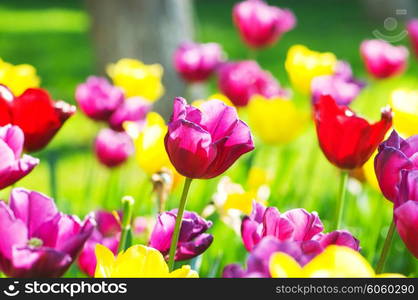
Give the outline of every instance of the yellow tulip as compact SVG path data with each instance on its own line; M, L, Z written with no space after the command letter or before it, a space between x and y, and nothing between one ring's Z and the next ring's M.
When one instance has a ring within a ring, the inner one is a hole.
M302 45L293 45L288 51L285 63L285 68L292 84L295 89L304 94L310 94L311 82L314 77L324 75L329 75L334 72L337 61L336 56L330 52L324 52L324 53L313 51Z
M407 90L399 89L392 92L390 100L390 105L394 113L393 122L394 127L402 136L409 137L418 134L418 90Z
M293 101L279 97L268 99L262 96L258 95L252 98L248 106L248 114L250 126L254 133L266 143L271 144L284 144L293 140L302 133L309 121L309 114L303 111L300 111L295 105Z
M114 255L108 248L100 244L97 244L95 250L97 262L95 273L95 278L179 278L198 278L198 274L187 265L183 266L179 269L170 272L167 264L163 256L158 250L141 245L136 245L131 247L124 252L119 253L116 258Z
M269 266L272 277L304 277L308 278L319 277L325 277L329 278L336 277L342 277L346 278L357 277L405 277L400 274L381 274L377 275L366 259L358 252L350 248L342 246L330 245L324 251L313 259L303 267L298 264L292 257L284 253L279 252L274 254L270 260Z
M157 64L147 65L138 60L125 58L120 60L115 64L110 64L107 69L107 73L112 79L114 84L124 90L126 97L140 96L152 102L158 100L164 92L164 88L161 81L163 74L163 69L161 65Z
M164 146L164 138L167 132L167 126L163 118L157 112L149 112L147 115L143 128L138 128L137 123L127 122L123 124L127 132L134 141L136 153L136 158L139 165L149 176L160 171L163 167L171 169L172 167Z
M230 227L238 234L240 234L241 221L242 215L248 215L251 213L254 201L267 206L267 200L270 194L270 189L268 185L270 183L271 179L265 170L257 167L251 167L246 185L247 189L245 189L242 185L235 183L227 176L223 177L218 184L216 192L213 197L213 204L207 206L204 210L202 214L204 217L208 217L216 211L218 212L222 221Z
M193 101L192 106L197 107L199 108L204 102L209 101L214 99L219 100L223 102L227 105L230 106L234 106L232 102L224 95L219 93L209 96L207 100L201 99L200 99Z
M4 61L0 59L0 83L8 87L16 97L17 96L21 95L26 89L35 87L39 87L40 82L40 78L36 75L36 69L31 65L25 64L17 65L13 65Z

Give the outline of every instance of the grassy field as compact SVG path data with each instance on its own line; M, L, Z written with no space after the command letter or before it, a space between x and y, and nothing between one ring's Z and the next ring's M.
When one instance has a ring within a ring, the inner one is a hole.
M94 71L94 56L89 37L89 20L81 1L25 0L2 0L0 4L0 58L15 64L29 63L35 66L42 79L42 86L48 89L55 99L64 99L74 104L74 87ZM58 175L58 204L64 211L82 216L101 205L106 197L110 200L110 208L117 209L121 195L130 194L136 199L135 215L150 215L156 212L151 195L151 186L146 177L138 168L133 159L112 173L97 163L91 150L92 140L101 125L96 124L77 113L64 127L47 149L35 155L44 158L51 155L59 156ZM248 167L253 163L264 167L273 165L276 177L271 187L272 194L268 204L275 205L282 211L296 207L303 207L310 211L317 211L324 223L326 232L333 217L338 184L338 171L324 159L317 145L313 125L297 141L282 147L268 147L257 143L257 150L227 172L236 182L244 184ZM372 31L383 26L368 18L361 5L361 1L338 1L284 0L279 5L291 8L298 18L298 26L275 46L259 53L257 59L262 66L270 71L287 87L288 81L283 66L287 50L292 44L300 43L316 50L333 52L341 59L347 60L352 64L355 74L362 78L367 78L359 54L359 43L365 39L373 38ZM373 264L377 260L391 217L391 206L380 194L367 184L359 189L352 188L349 195L344 223L361 241L362 252ZM231 9L234 1L219 1L197 0L196 8L197 40L204 42L213 41L222 44L230 59L236 60L248 58L249 52L240 40L231 22ZM192 262L203 277L219 275L225 264L245 261L246 253L240 237L215 217L212 232L215 238L214 243L201 258ZM418 60L411 59L411 66L403 77L381 82L372 82L364 91L354 105L360 112L372 118L378 118L380 107L386 104L391 90L397 87L418 87ZM417 276L418 263L408 252L397 236L389 260L387 271ZM219 179L194 182L187 209L199 212L210 202ZM17 184L49 194L48 171L46 163L42 161L32 174ZM169 208L177 205L179 190L170 197ZM309 102L305 99L297 99L301 105L307 106ZM9 191L1 191L2 198L6 198ZM68 274L74 276L77 271L73 268Z

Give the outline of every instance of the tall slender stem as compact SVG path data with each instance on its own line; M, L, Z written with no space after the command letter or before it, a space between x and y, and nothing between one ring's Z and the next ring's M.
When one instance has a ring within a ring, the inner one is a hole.
M381 255L377 264L376 269L376 273L379 274L383 271L384 266L391 247L394 233L395 231L395 223L393 219L392 221L387 234L382 250Z
M177 247L179 235L181 229L181 225L184 211L185 209L187 197L190 186L192 179L190 178L186 178L185 181L179 207L177 214L175 226L171 242L171 246L170 247L168 264L170 272L174 269L174 260L175 254Z
M55 200L56 204L58 200L57 176L57 158L55 154L56 153L50 152L52 153L48 153L47 160L49 172L50 192L51 197Z
M340 187L338 200L336 210L335 220L334 225L334 229L336 230L340 228L341 224L344 207L346 195L346 189L348 178L348 172L346 171L342 171L340 177Z
M123 215L121 227L121 235L118 247L118 253L127 249L130 245L127 245L127 243L128 235L131 229L132 209L134 203L134 199L132 197L128 196L124 196L122 199L123 211Z

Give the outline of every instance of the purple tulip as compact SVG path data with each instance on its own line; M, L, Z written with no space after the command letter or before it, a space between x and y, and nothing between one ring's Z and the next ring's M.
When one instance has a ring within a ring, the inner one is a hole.
M121 89L110 84L106 78L91 76L87 78L86 82L78 85L76 89L75 98L83 112L89 117L95 120L102 121L107 121L112 114L124 101L124 94Z
M401 170L414 170L418 169L418 162L417 158L418 148L418 135L413 136L405 140L400 137L394 129L389 138L379 146L377 155L374 162L376 176L381 190L384 196L389 200L395 203L398 197L399 185L401 177Z
M243 218L241 229L241 233L244 245L250 253L264 237L269 236L276 238L279 242L302 242L315 240L324 246L331 244L343 245L357 250L359 249L357 240L349 233L345 231L338 231L327 234L323 234L323 224L316 213L310 213L303 209L292 209L282 214L274 207L265 207L258 203L254 203L251 215ZM350 237L346 236L347 233Z
M175 260L178 261L190 259L203 253L211 244L213 240L213 235L204 232L212 226L212 222L206 220L198 215L197 213L185 211L183 216L177 249L175 256ZM175 225L177 214L177 209L175 209L170 211L159 214L154 228L151 235L149 245L150 246L160 251L165 256L169 255L170 245Z
M174 107L170 122L168 125L168 132L165 138L165 147L171 162L178 172L184 176L191 178L213 178L223 173L242 155L254 149L253 141L249 128L244 122L239 119L235 108L225 105L222 101L216 100L210 100L201 105L200 109L188 105L185 99L178 97L174 99Z
M349 105L358 95L364 86L364 83L351 78L347 78L339 75L329 75L325 76L321 76L315 77L312 81L311 87L312 93L312 100L314 104L318 102L321 96L328 95L332 97L338 105Z
M207 80L213 73L223 60L223 53L219 44L215 43L200 44L188 42L180 45L174 53L173 61L175 70L178 72L183 79L189 82L199 82Z
M95 248L97 244L101 244L105 246L110 250L116 255L118 247L121 229L120 223L111 212L103 211L94 212L94 218L97 224L90 237L86 242L83 249L80 254L77 261L80 269L82 271L89 276L93 277L94 276L97 260L96 262Z
M101 163L110 168L118 166L125 162L128 158L134 151L134 146L132 141L128 134L124 132L117 132L107 128L101 130L96 138L94 147L96 155Z
M394 46L383 40L365 40L360 47L360 52L367 70L373 77L380 79L388 78L403 73L406 68L409 53L406 47L402 46Z
M251 98L253 96L257 94L270 98L276 96L288 97L288 92L281 88L276 79L268 72L261 69L257 62L253 61L241 61L239 62L230 62L226 63L219 68L219 75L218 86L221 91L232 101L235 106L246 106Z
M234 24L238 29L242 39L249 46L253 48L262 48L273 44L285 33L291 30L295 26L296 20L294 14L289 10L271 6L264 2L259 0L248 0L236 4L233 9L233 16Z
M33 157L28 155L23 155L21 158L24 144L24 132L17 126L13 126L9 124L0 128L0 151L1 155L0 176L0 189L2 189L13 184L31 172L39 163L39 159Z
M240 265L236 264L227 265L224 269L223 274L223 278L238 278L251 277L266 278L271 277L269 269L269 262L272 255L277 252L283 252L293 257L302 266L306 264L317 255L321 253L324 249L318 241L312 241L314 240L295 242L296 241L281 242L275 238L270 236L265 236L249 255L247 262L247 270L244 270Z
M112 129L118 131L124 131L123 124L126 120L127 121L135 122L141 125L145 122L146 114L151 110L152 106L150 102L140 97L132 97L127 99L114 111L109 120L109 124Z
M408 23L407 28L408 32L411 42L412 49L414 50L416 56L418 57L418 19L413 19Z
M17 188L12 190L8 206L4 201L0 201L0 269L9 277L59 277L63 275L75 259L94 229L94 222L91 217L87 217L83 223L75 216L66 215L58 211L52 199L40 193L21 188Z

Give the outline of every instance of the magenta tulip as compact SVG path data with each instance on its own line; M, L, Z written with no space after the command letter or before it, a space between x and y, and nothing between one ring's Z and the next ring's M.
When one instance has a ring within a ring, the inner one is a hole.
M417 57L418 59L418 19L413 19L408 23L407 28L411 43L412 49L414 50L415 54Z
M100 162L106 166L110 168L116 167L120 165L125 162L134 151L134 146L132 141L128 134L124 132L117 132L107 128L101 130L96 138L94 147L96 155Z
M0 151L1 155L0 176L0 189L2 189L13 184L31 172L39 163L39 159L33 157L28 155L22 155L24 143L24 132L17 126L13 126L9 124L0 128Z
M268 98L278 96L287 97L287 91L281 88L276 79L268 72L261 69L257 62L253 61L242 61L238 62L232 62L226 63L219 68L219 72L218 86L222 93L226 95L233 103L234 105L238 107L247 105L252 96L259 94Z
M418 135L413 136L405 140L400 137L394 129L389 138L379 146L377 155L374 162L376 176L381 190L384 196L389 200L396 203L398 196L400 180L401 180L401 170L418 170L418 164L417 156L418 150Z
M124 94L121 89L110 84L106 78L91 76L87 78L86 82L78 85L76 89L75 98L83 112L89 117L95 120L103 121L107 121L112 114L124 101Z
M289 10L267 5L264 1L258 0L248 0L236 4L233 9L233 16L234 24L238 29L242 39L249 47L256 48L262 48L274 44L285 33L291 30L295 26L296 20L294 14Z
M202 178L206 179L216 177L224 172L242 155L254 149L254 145L250 131L247 125L239 119L235 108L226 105L222 102L218 100L211 100L206 102L198 109L192 106L188 105L185 99L178 97L174 101L174 107L170 122L168 125L168 132L165 138L165 147L171 162L178 172L184 176L190 178Z
M175 260L178 261L190 259L203 253L211 244L213 240L213 236L205 232L212 226L212 221L208 221L198 215L197 213L185 211L182 219L180 235L175 255ZM170 245L174 230L177 214L177 209L175 209L170 211L159 214L154 228L151 235L149 245L150 246L160 251L165 256L169 253Z
M76 258L86 241L92 233L94 226L94 222L91 217L87 217L83 223L75 216L66 215L58 211L52 199L40 193L20 188L12 189L9 204L0 201L0 268L8 277L61 277Z
M183 79L189 82L199 82L207 80L214 72L219 65L223 60L223 53L219 44L213 43L201 44L188 42L180 45L174 53L173 63L175 69Z
M139 124L140 126L144 124L147 113L151 110L152 106L150 102L140 97L132 97L127 99L114 111L109 120L109 124L112 129L118 131L124 131L123 124L125 121L129 121L134 122Z
M365 40L360 47L360 52L366 68L369 74L376 78L381 79L388 78L397 75L399 75L404 72L407 66L408 57L409 53L406 47L402 46L394 46L383 40Z
M101 210L94 213L94 218L97 224L90 237L86 242L83 249L80 254L77 261L80 270L89 276L93 277L94 276L97 260L96 262L95 248L97 244L101 244L105 246L110 250L116 255L118 247L120 236L121 229L120 222L114 215L113 213Z
M258 243L266 236L271 236L282 242L292 241L301 242L314 240L323 245L335 244L342 245L358 250L359 248L358 241L347 232L351 237L343 236L339 236L343 233L338 231L327 234L323 234L323 224L316 213L310 213L303 209L292 209L282 214L274 207L265 207L258 203L254 203L251 215L244 217L241 228L241 232L244 246L250 253Z

